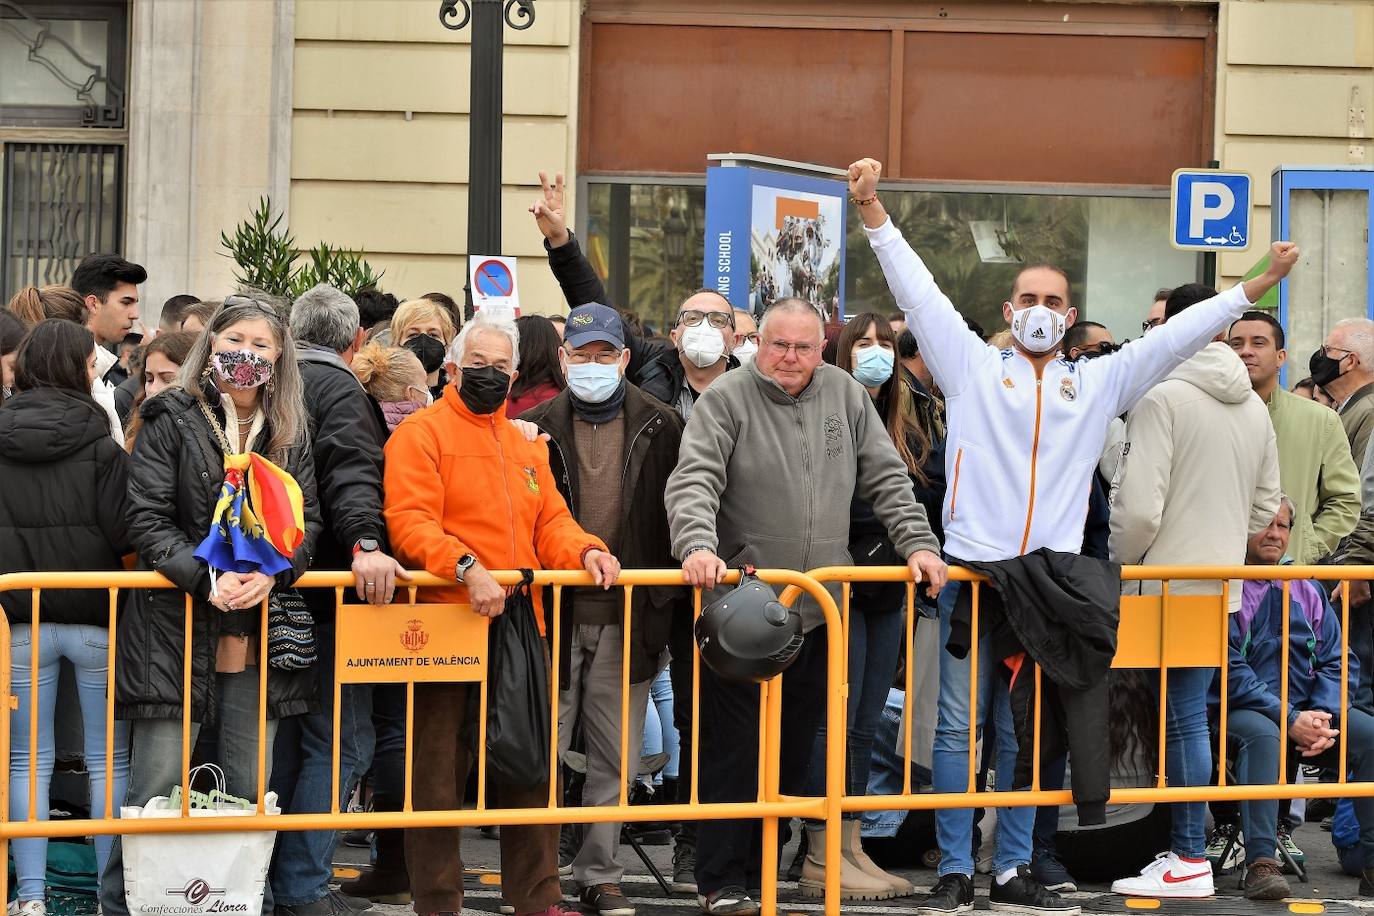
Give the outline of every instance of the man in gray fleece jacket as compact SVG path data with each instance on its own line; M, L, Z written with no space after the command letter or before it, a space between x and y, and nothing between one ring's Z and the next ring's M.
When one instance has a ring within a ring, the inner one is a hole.
M948 575L922 505L916 500L908 474L866 390L846 372L820 362L825 330L818 310L801 299L776 302L762 318L760 349L752 365L721 377L701 396L685 429L678 462L665 492L674 555L683 562L684 578L691 585L713 590L727 569L747 565L801 569L852 563L848 550L851 498L856 494L870 503L917 580L937 593ZM758 690L750 685L724 681L702 666L700 693L700 795L702 802L747 801L757 797ZM796 660L783 676L783 792L803 795L815 733L823 723L827 695L825 630L819 606L805 598L800 606L807 636ZM704 821L699 825L696 876L702 906L707 913L746 914L759 912L746 889L760 887L761 829L757 821Z

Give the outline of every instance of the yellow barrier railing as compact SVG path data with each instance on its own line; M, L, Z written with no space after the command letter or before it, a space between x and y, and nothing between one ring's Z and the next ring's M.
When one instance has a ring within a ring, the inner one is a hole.
M558 694L563 590L593 584L583 572L539 571L533 584L551 589L550 762L548 806L539 808L488 808L485 801L486 763L482 740L477 754L478 790L474 809L414 810L411 790L414 680L407 680L405 797L401 812L348 813L339 811L339 677L335 674L332 810L315 814L264 815L262 806L266 788L267 672L265 644L260 651L256 814L233 818L162 818L121 821L113 817L114 682L120 590L173 588L156 573L19 573L0 576L0 592L32 589L31 691L37 697L40 590L58 588L109 592L109 686L107 690L105 818L57 822L37 820L36 780L30 778L27 821L8 821L9 715L0 715L0 749L5 765L0 785L0 856L11 839L42 836L266 830L333 830L447 827L486 824L547 824L670 820L763 819L762 904L764 912L776 912L779 818L803 817L825 822L826 862L839 862L843 811L1071 804L1071 791L1040 788L1040 671L1036 666L1032 784L1028 790L977 792L978 639L970 641L968 791L938 794L913 792L911 776L914 665L911 654L916 623L915 590L906 567L832 567L809 571L762 570L763 581L785 588L781 600L789 604L804 592L818 603L825 617L827 640L825 793L815 798L780 793L782 693L778 679L761 686L757 797L753 801L703 804L699 799L699 715L693 715L690 803L631 807L627 797L631 761L629 652L623 652L621 673L620 798L615 806L565 808L558 795ZM1301 578L1341 582L1342 710L1348 709L1349 639L1349 581L1374 579L1374 567L1247 567L1126 567L1122 580L1159 581L1159 595L1124 597L1116 667L1157 668L1160 673L1158 782L1155 787L1112 790L1114 804L1374 795L1374 783L1347 783L1347 728L1339 733L1340 782L1332 784L1287 785L1285 739L1275 785L1225 785L1225 740L1220 741L1219 785L1183 787L1165 786L1167 674L1171 667L1217 667L1226 683L1231 579L1283 581L1281 705L1288 710L1290 582ZM901 794L851 796L846 793L845 760L850 584L858 582L906 582L906 676L904 774ZM681 570L625 570L617 587L624 588L624 632L632 631L632 592L636 587L683 586ZM181 780L186 786L191 765L192 665L183 664ZM334 589L338 605L354 578L348 573L311 572L296 587ZM1179 580L1218 580L1218 596L1170 595L1170 583ZM453 583L416 572L403 605L415 606L420 591ZM967 570L951 569L951 579L973 582L971 631L978 633L979 578ZM826 872L825 913L839 914L839 868ZM38 707L34 702L29 727L29 772L36 772ZM185 597L185 659L192 659L193 600ZM2 665L0 691L14 709L10 665ZM693 662L692 710L699 710L700 657ZM0 623L0 659L10 658L10 627ZM520 572L494 573L501 585L517 586ZM1227 701L1222 690L1219 733L1226 735ZM826 586L840 583L842 599L838 607ZM259 633L267 633L267 605L263 603ZM352 613L367 613L368 605L348 605ZM694 593L695 613L700 614L701 594ZM0 893L7 891L7 878L0 878ZM485 726L485 688L480 725Z
M689 804L629 806L629 649L622 653L622 682L619 803L613 806L564 807L558 794L558 695L563 589L594 585L585 572L536 571L532 585L552 590L550 689L550 765L548 806L540 808L494 808L486 806L485 688L482 692L477 791L474 809L414 810L412 795L414 680L407 681L404 804L399 812L348 813L339 811L339 678L336 670L331 747L333 770L331 811L317 814L265 814L268 672L265 637L260 645L256 814L230 818L189 818L189 792L182 792L182 817L117 820L112 778L105 779L105 818L52 822L37 820L37 780L29 778L28 818L22 823L8 820L10 715L0 715L0 751L5 767L0 779L0 858L5 857L10 839L107 834L194 833L258 830L336 830L475 826L481 824L539 824L736 819L763 819L763 906L768 913L776 910L779 818L799 817L839 823L841 794L832 791L815 798L780 795L781 688L778 679L760 686L759 789L755 801L707 803L699 802L699 716L693 716L693 762ZM0 575L0 592L32 590L31 691L37 697L41 593L42 589L101 590L109 592L109 637L105 773L113 774L117 629L121 590L175 588L164 576L149 572L93 573L20 573ZM190 783L194 600L187 595L184 607L181 785ZM820 605L830 633L840 626L839 612L828 592L804 574L788 570L758 570L761 580L808 595ZM624 570L617 585L624 592L623 632L631 633L633 589L638 587L684 586L681 570ZM348 573L308 572L295 587L334 589L338 606L355 579ZM826 726L835 734L844 733L843 691L828 690ZM826 785L837 788L843 781L842 743L827 749ZM454 584L425 573L411 573L408 605L415 606L418 591ZM839 685L843 646L831 639L827 648L827 683ZM37 770L38 704L30 703L29 770L31 777ZM0 692L15 710L18 701L10 691L11 665L3 664L0 669ZM11 658L9 621L0 615L0 659ZM519 571L492 572L498 583L512 588L522 582ZM693 664L692 709L699 709L700 657ZM267 634L268 606L262 603L259 634ZM831 830L832 856L839 857L839 830ZM838 914L838 870L831 896ZM7 876L0 878L0 900L8 894ZM700 614L701 594L694 592L694 614ZM739 572L730 572L724 582L737 583Z
M1233 567L1123 566L1122 582L1159 582L1159 595L1123 596L1118 651L1112 667L1160 669L1157 786L1150 788L1113 788L1109 799L1115 804L1364 796L1374 795L1374 782L1348 783L1347 730L1342 720L1338 742L1339 772L1338 782L1291 784L1286 780L1288 737L1281 734L1279 767L1274 785L1226 785L1226 740L1218 741L1218 784L1166 787L1167 680L1169 667L1218 667L1222 685L1227 684L1231 580L1282 581L1280 704L1285 715L1289 710L1289 678L1291 581L1340 582L1341 658L1341 711L1349 710L1349 582L1374 580L1374 566L1312 567L1254 565ZM977 791L978 639L970 644L969 790L962 793L912 793L911 783L913 695L913 665L907 664L902 728L905 736L903 793L843 797L843 811L1072 805L1070 789L1044 790L1039 786L1041 702L1039 665L1035 666L1033 777L1030 789L998 792ZM808 574L821 584L841 584L845 643L848 639L850 587L855 582L907 583L905 644L910 654L916 618L915 590L907 567L830 567L810 570ZM978 592L986 580L967 569L951 568L950 579L972 584L972 632L978 632ZM1221 591L1215 595L1170 595L1171 581L1215 581ZM1228 711L1228 690L1220 691L1218 733L1225 737Z

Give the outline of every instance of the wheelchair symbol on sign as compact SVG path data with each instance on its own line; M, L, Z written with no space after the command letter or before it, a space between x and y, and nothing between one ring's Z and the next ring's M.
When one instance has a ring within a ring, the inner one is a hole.
M1204 243L1217 245L1228 244L1239 246L1245 244L1245 236L1239 232L1238 227L1233 226L1229 236L1221 237L1208 237L1204 239Z

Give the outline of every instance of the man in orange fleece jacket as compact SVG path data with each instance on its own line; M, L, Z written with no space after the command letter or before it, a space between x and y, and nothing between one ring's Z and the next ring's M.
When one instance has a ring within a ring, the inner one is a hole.
M462 584L422 592L425 601L469 603L475 612L492 618L503 612L506 594L487 569L585 568L602 588L610 588L619 576L619 563L601 540L583 530L571 516L551 474L546 444L528 441L505 417L504 403L518 366L518 333L513 323L478 316L466 326L449 351L448 375L455 380L436 404L407 418L396 428L385 449L385 516L396 557L404 564ZM471 760L462 734L469 690L467 684L423 684L415 688L413 797L417 810L460 809ZM502 884L506 903L518 914L553 915L576 912L564 909L557 871L558 825L506 826L501 831ZM462 912L463 872L458 828L406 830L406 858L410 866L415 911L422 916ZM548 801L548 787L519 790L496 782L497 804L504 807L542 807ZM536 616L543 622L535 590Z

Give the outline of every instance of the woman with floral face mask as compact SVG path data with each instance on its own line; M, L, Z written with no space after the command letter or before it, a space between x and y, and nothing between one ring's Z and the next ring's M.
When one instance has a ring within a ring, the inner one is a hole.
M270 651L262 632L263 604L274 589L287 587L308 568L321 524L299 371L287 323L274 307L245 297L229 297L191 349L173 386L142 404L142 426L131 458L129 530L141 567L163 573L178 589L133 590L117 625L116 716L131 721L132 764L127 803L137 806L181 783L183 699L190 704L192 743L211 714L220 728L219 759L230 795L256 800L258 788L259 665L272 664L267 681L267 762L277 718L315 711L315 672L284 664ZM102 878L102 903L107 914L125 913L122 849L117 845ZM191 600L191 658L184 659L186 599ZM183 693L183 663L191 664L190 697ZM245 524L251 508L260 525ZM263 912L272 912L269 890Z

